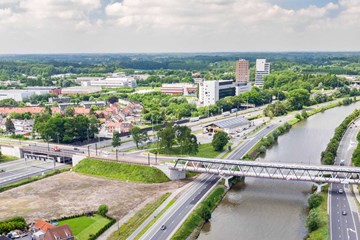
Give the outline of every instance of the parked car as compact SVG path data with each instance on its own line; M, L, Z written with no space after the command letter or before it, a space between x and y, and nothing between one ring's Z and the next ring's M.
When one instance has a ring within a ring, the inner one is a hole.
M339 189L338 193L339 192L341 194L345 191L343 189Z

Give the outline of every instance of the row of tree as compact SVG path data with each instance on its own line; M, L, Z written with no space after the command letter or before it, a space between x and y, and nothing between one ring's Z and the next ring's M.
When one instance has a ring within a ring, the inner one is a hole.
M58 113L52 115L48 112L44 112L44 113L36 115L35 118L34 131L38 133L41 137L47 141L53 141L61 143L69 143L71 142L88 140L94 138L95 134L98 133L99 126L99 122L95 116L93 115L88 116L84 115L70 116L71 117L63 116Z

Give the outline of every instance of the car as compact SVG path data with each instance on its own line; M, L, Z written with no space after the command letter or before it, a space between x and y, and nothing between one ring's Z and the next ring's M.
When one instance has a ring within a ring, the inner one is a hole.
M267 128L270 128L270 126L267 126Z
M163 224L160 229L161 230L165 230L166 228L165 224L164 226Z
M128 135L127 138L130 138L130 135Z
M342 166L346 165L345 164L345 160L341 159L343 160L341 160L339 165Z
M347 213L344 209L344 211L342 211L342 215L347 215Z
M79 151L79 149L75 147L74 149L75 151Z
M247 139L247 136L244 136L243 139Z
M59 152L62 150L57 146L55 146L54 149L54 151Z
M339 189L338 192L339 193L341 194L345 191L343 189Z

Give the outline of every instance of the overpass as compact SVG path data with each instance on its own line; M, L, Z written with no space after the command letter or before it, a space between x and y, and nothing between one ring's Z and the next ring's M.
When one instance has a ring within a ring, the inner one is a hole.
M306 181L316 183L340 183L355 184L359 185L360 181L359 177L360 173L360 168L355 167L320 165L293 164L285 163L268 163L252 161L215 159L199 158L178 158L170 169L181 171L215 174L223 176L232 176L249 177L273 179L293 181Z

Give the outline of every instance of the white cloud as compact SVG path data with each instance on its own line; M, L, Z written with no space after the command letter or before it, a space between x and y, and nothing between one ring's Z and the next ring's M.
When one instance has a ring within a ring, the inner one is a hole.
M360 19L360 0L339 0L336 4L331 2L321 7L313 6L295 10L282 8L265 0L137 0L108 1L108 5L102 5L102 0L0 0L0 34L5 37L0 40L1 43L26 36L29 42L38 48L44 47L42 41L51 40L58 47L53 49L66 52L73 48L87 52L96 49L96 51L211 51L287 50L333 50L340 50L344 46L355 48L360 51L360 46L353 40L347 39L346 46L339 41L324 41L334 34L334 38L341 40L341 34L348 34L353 39L360 38L360 30L358 26ZM66 46L69 42L77 46ZM48 39L40 38L43 34ZM85 38L87 44L82 44ZM5 50L1 48L0 43L0 52Z

